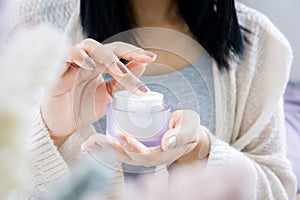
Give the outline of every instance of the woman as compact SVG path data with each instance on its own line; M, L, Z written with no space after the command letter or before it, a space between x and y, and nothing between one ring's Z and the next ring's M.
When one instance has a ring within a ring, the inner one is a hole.
M34 168L37 178L38 192L45 192L46 188L56 179L65 175L78 156L75 152L79 151L81 142L74 133L77 129L80 133L81 139L86 140L94 131L87 126L96 120L91 117L91 105L95 105L98 119L104 115L106 104L111 101L111 94L118 89L117 82L139 96L148 91L147 87L138 80L129 78L122 70L124 66L117 57L130 61L126 66L138 76L142 74L144 65L153 62L157 57L163 65L171 66L171 71L179 71L192 80L192 88L206 88L189 75L194 73L183 72L187 63L175 56L151 49L155 54L124 43L110 43L103 45L99 43L119 32L138 27L160 27L175 30L196 39L203 48L191 49L187 52L197 52L191 61L195 61L195 57L200 56L204 77L209 77L207 87L213 87L213 100L209 101L209 92L198 92L195 97L201 109L189 108L197 111L185 110L185 105L189 105L188 98L183 98L183 109L172 113L170 130L163 137L161 147L147 148L135 140L123 134L119 134L119 142L109 140L103 135L93 135L82 145L82 151L88 151L106 147L111 148L115 156L112 161L124 162L134 165L154 166L169 165L174 163L205 162L208 168L233 168L245 173L244 180L231 179L230 183L224 181L230 191L243 182L251 185L245 196L255 199L291 199L295 197L295 178L285 154L285 145L282 106L282 96L288 77L288 73L291 62L291 50L286 40L280 33L263 15L240 4L236 5L237 13L233 1L173 1L169 0L161 1L80 1L73 0L55 1L31 1L23 1L17 9L14 29L20 25L37 24L43 22L47 22L64 31L74 45L69 50L70 54L66 61L66 67L58 81L46 92L41 108L41 112L36 119L36 130L31 138L36 154ZM145 74L151 76L161 76L159 80L173 81L162 75L166 72L154 64L153 70L147 68ZM104 72L109 74L114 78L106 84L98 75ZM178 90L188 92L178 84ZM212 105L208 110L202 109L208 104ZM96 94L90 92L96 88ZM86 37L94 38L85 40ZM95 99L90 97L95 94Z

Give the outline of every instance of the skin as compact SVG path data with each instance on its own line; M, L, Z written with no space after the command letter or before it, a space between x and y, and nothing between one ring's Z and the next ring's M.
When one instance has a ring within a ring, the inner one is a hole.
M123 43L115 43L103 45L91 39L87 39L76 45L69 48L69 55L66 59L66 63L65 68L55 83L49 87L46 93L41 106L42 116L53 140L58 148L62 145L66 139L76 131L89 125L101 117L105 115L106 104L112 100L113 93L121 89L128 89L137 95L143 95L145 91L135 87L140 80L128 78L126 73L123 73L118 66L118 58L122 58L130 62L125 66L137 76L141 76L143 73L147 75L160 74L159 68L155 68L156 62L173 67L176 71L189 64L184 59L172 54L150 49L154 53ZM98 150L105 148L112 149L119 161L135 165L153 166L167 164L167 165L177 161L182 163L198 161L201 159L205 162L210 149L210 143L209 138L200 123L200 117L194 111L188 110L180 110L171 114L170 121L170 128L166 133L162 139L161 146L149 148L122 133L117 133L118 141L113 141L105 136L99 134L91 137L82 145L82 152ZM178 14L177 8L173 1L169 0L162 1L154 0L150 1L142 0L131 0L137 19L138 27L146 27L150 26L167 28L172 29L193 37L184 21ZM113 78L110 82L105 83L102 77L103 72L110 74ZM94 69L94 63L98 64L96 69ZM81 85L85 85L81 89L77 89ZM93 62L87 60L87 55ZM95 115L94 115L94 108L97 108ZM148 64L146 71L144 66ZM81 102L75 99L83 99ZM157 57L160 58L155 62Z
M173 0L166 0L162 1L156 0L151 1L141 0L131 0L132 5L135 13L136 19L137 27L156 27L165 28L177 31L195 39L188 26L182 18L178 13L179 12ZM146 70L143 75L158 75L162 73L162 67L159 65L165 65L170 67L174 70L179 70L190 64L186 60L179 56L170 52L166 52L158 49L149 49L158 55L157 60L147 66ZM190 45L188 48L192 55L193 52Z

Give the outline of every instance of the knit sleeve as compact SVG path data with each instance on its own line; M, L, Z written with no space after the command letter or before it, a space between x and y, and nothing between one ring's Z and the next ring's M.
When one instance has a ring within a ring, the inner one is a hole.
M80 150L82 142L88 139L91 135L96 134L96 132L92 125L88 126L80 131L73 134L64 142L62 146L58 149L51 138L48 130L41 116L40 110L36 110L33 124L33 128L27 139L30 152L29 164L32 177L31 184L28 191L24 194L22 199L43 199L57 187L57 184L61 179L63 182L67 175L71 175L70 171L77 167L80 162L85 159L86 156L91 157L96 160L97 159L90 155L82 154ZM121 167L121 163L114 162L109 164L105 163L109 166L108 168L111 172L111 178L108 184L109 188L106 192L107 198L115 199L117 194L118 196L124 185L124 179ZM107 166L99 162L99 167ZM109 161L102 161L107 162Z
M269 122L260 134L258 138L254 139L241 151L234 147L234 144L230 145L210 134L212 144L208 165L215 169L233 169L235 174L239 174L240 178L236 183L240 184L247 189L242 196L251 199L263 200L266 199L294 199L295 195L296 195L295 178L290 164L286 157L286 149L285 130L283 116L283 107L281 101L277 107Z
M46 194L50 192L55 183L66 176L83 158L80 148L82 141L86 140L90 136L96 133L92 126L89 126L81 130L80 133L75 132L64 142L62 146L58 149L51 138L48 130L43 120L41 115L40 110L36 110L34 119L33 123L34 125L30 135L28 137L28 146L30 150L31 158L29 161L30 163L30 169L33 175L32 182L31 191L27 192L32 196L37 197L41 197ZM122 176L118 176L114 179L118 179L122 180Z
M254 11L240 5L239 9L240 13L240 22L243 27L249 29L250 33L246 35L249 42L246 47L245 54L236 71L236 88L234 102L235 107L234 112L228 111L234 113L234 117L227 123L232 123L231 133L222 133L233 135L227 143L210 134L212 145L208 165L214 167L218 167L239 166L242 170L238 184L249 183L245 186L250 197L247 199L256 199L260 200L267 199L294 199L296 194L296 180L291 165L286 156L286 135L284 121L283 103L282 96L288 80L289 72L292 58L292 54L290 46L285 38L266 17L256 11Z
M69 172L69 168L59 152L53 141L50 137L48 130L44 123L39 110L38 109L35 113L33 128L31 132L28 137L28 141L30 150L31 157L30 162L30 169L33 176L32 179L32 190L29 195L40 196L45 195L49 190L54 182L62 178Z

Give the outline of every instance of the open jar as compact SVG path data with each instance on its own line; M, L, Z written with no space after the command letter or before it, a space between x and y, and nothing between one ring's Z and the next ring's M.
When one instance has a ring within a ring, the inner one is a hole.
M140 142L149 147L155 146L159 146L161 143L161 139L163 135L169 128L169 123L170 109L168 105L164 104L164 96L159 93L151 91L142 96L137 96L133 94L128 91L121 91L114 94L113 102L107 105L106 126L106 135L116 138L116 133L123 133L136 139Z

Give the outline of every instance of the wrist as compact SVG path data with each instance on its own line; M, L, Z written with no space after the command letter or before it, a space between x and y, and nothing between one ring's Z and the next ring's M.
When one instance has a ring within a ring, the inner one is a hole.
M62 137L56 137L52 135L51 134L50 132L50 137L53 141L56 147L59 149L64 143L68 138L70 136Z
M60 148L65 141L66 141L69 136L61 136L63 137L57 136L59 134L54 134L56 133L52 131L49 127L45 120L44 115L44 111L42 106L40 106L40 108L41 118L49 134L51 139L52 139L54 143L57 148Z

